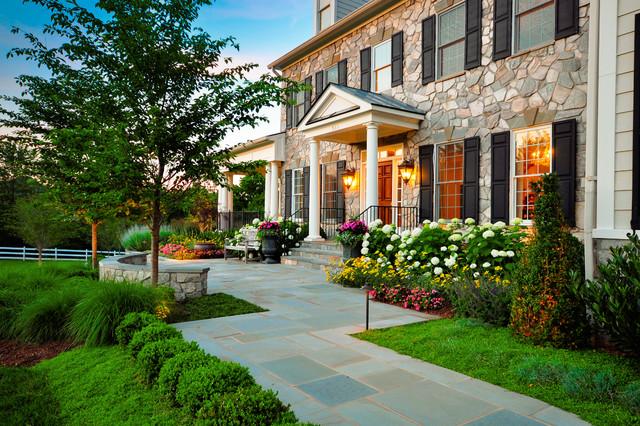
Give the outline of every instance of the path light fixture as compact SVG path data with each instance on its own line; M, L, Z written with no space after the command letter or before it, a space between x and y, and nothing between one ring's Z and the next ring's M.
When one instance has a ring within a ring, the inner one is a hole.
M365 326L365 330L369 330L369 314L370 310L369 307L370 297L370 293L373 289L370 285L366 284L361 288L365 291L365 313L366 319Z
M354 169L347 169L343 171L342 180L343 178L343 183L346 189L350 189L353 185L355 181L355 173L356 173Z
M401 176L402 179L405 184L408 184L412 177L414 172L414 164L413 160L407 159L403 161L402 161L398 166Z

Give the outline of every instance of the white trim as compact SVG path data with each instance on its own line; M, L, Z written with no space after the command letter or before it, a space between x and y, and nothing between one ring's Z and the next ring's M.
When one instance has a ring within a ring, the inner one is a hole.
M630 230L616 229L593 229L593 237L596 239L608 239L623 240L627 240L627 234L634 232Z
M511 56L523 54L529 51L538 49L549 44L555 42L555 38L553 37L546 41L533 46L529 47L525 49L517 49L518 45L517 32L517 16L518 18L517 9L519 0L515 0L512 5L512 41ZM553 4L552 7L555 13L557 5L556 0L553 0ZM555 33L555 28L556 24L554 19L553 26L554 24L554 35ZM537 8L538 6L533 7Z
M390 161L392 162L392 171L394 178L399 174L398 169L398 165L404 158L404 144L400 143L399 144L387 145L378 148L378 165L385 162ZM359 190L360 194L360 211L363 211L366 207L366 163L367 165L366 156L367 150L365 149L360 151L360 186ZM397 199L397 179L393 179L392 186L392 205L397 205L398 200ZM392 149L396 151L402 150L402 154L383 158L380 158L379 153L383 151L391 150Z
M436 80L444 79L455 75L460 72L465 72L464 65L463 69L450 74L444 75L441 74L440 65L440 16L450 12L455 9L459 7L464 7L466 12L466 2L458 2L460 3L453 4L441 11L436 14L435 45L435 60ZM463 26L463 31L466 35L466 19L464 19L461 25ZM463 49L464 51L466 48L466 37L462 37Z
M391 38L381 42L372 47L371 70L371 91L377 93L383 92L392 88L390 79L390 85L388 88L381 90L377 90L377 84L375 62L375 53L377 48L385 44L390 44L389 51L389 63L388 67L389 67L391 73L392 61L392 56Z
M296 168L291 170L291 175L292 179L291 186L291 214L295 214L300 208L304 208L304 188L303 190L303 205L296 210L295 202L296 194L295 190L296 186L295 187L296 180L295 176L297 171L301 172L300 173L303 184L303 188L304 186L304 168Z

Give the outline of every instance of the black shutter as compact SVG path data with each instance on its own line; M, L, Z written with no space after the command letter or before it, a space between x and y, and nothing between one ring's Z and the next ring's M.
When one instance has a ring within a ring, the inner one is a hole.
M284 214L285 218L289 218L292 214L291 210L292 204L292 170L285 170L285 181Z
M361 87L362 90L371 91L371 49L370 47L360 51L360 65Z
M308 166L303 169L304 194L303 199L303 217L306 221L308 219L309 209L309 205L310 183L310 167Z
M338 84L340 85L347 86L347 59L344 59L338 63Z
M316 91L315 99L317 100L322 94L325 88L324 79L324 71L320 71L315 73L315 93Z
M419 146L419 164L420 184L419 207L420 205L419 217L420 222L428 219L433 221L434 215L434 178L433 157L434 145Z
M506 58L511 55L512 43L512 8L513 0L495 0L494 23L493 57L493 60L498 60Z
M305 85L309 87L308 88L305 93L304 96L304 114L305 114L309 111L311 107L312 85L312 77L310 76L304 80ZM300 120L304 117L298 117L299 121Z
M633 149L632 194L632 210L631 229L636 230L640 229L640 13L635 16L635 27L634 76L634 89L633 140Z
M288 101L286 105L286 129L290 129L293 127L294 117L294 107L292 103L293 103L293 94L289 94L287 98L288 98Z
M479 208L480 176L479 172L480 154L480 137L472 137L464 140L464 169L462 197L463 201L462 210L462 215L463 219L472 218L479 221Z
M422 22L422 85L435 81L435 46L436 42L435 21L435 16L431 16Z
M555 0L555 25L556 31L555 36L556 40L573 35L578 33L579 27L579 0Z
M509 209L510 171L510 132L492 134L491 149L491 222L501 221L508 223L510 218Z
M553 142L552 146L553 158L553 166L552 170L557 174L559 185L559 192L566 221L569 226L575 226L575 206L576 184L576 154L577 132L577 121L574 119L553 123Z
M346 160L341 160L337 162L337 210L338 208L337 217L340 222L342 222L345 220L345 196L343 182L343 175L346 168Z
M482 26L482 0L466 0L466 16L465 20L466 24L465 45L465 69L468 70L475 68L481 65Z
M404 58L403 53L403 33L402 31L393 35L392 38L391 68L392 78L392 88L403 84L403 62Z

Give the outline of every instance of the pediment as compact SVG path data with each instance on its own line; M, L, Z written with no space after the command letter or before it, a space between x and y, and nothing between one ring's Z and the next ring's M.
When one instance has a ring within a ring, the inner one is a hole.
M307 122L310 123L321 121L342 114L353 111L360 108L360 106L346 98L335 93L331 93L318 105L315 112L308 117Z

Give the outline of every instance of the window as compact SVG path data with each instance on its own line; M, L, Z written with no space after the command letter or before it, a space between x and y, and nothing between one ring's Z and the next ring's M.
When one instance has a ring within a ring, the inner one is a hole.
M465 3L461 4L439 15L438 16L438 78L464 71L465 51Z
M373 48L372 74L373 82L372 86L377 93L391 88L391 57L392 55L391 40L388 40L378 45Z
M515 17L515 47L516 51L521 51L553 41L555 37L555 12L553 0L516 0Z
M334 83L338 85L339 79L338 65L337 64L325 70L325 77L324 81L325 87L330 83Z
M515 189L515 216L524 220L532 220L533 216L535 197L530 187L531 183L539 180L541 175L547 173L551 173L551 160L552 152L551 143L552 125L515 131L514 133L515 145L515 164L514 171Z
M303 117L305 113L305 91L301 91L296 93L295 98L296 104L294 108L294 118L293 127L297 126L300 121Z
M337 177L337 162L323 164L322 189L322 221L334 220L338 217L337 210L338 206L337 201L338 182Z
M304 178L303 169L294 169L292 173L292 186L293 190L292 197L292 213L294 214L304 207Z
M462 192L464 173L464 141L444 144L437 146L437 178L436 185L437 211L439 219L450 219L462 217Z
M330 6L326 6L318 12L318 32L320 32L332 25L331 14L331 8Z

